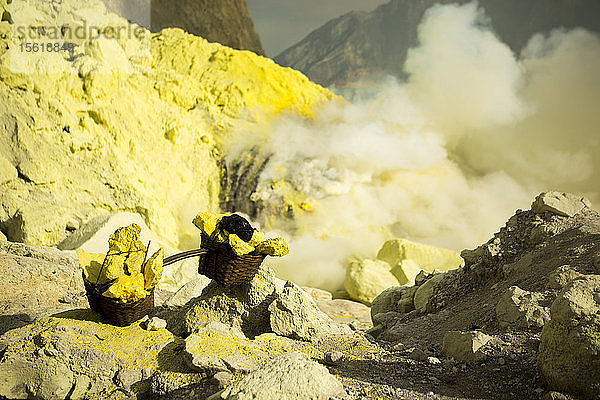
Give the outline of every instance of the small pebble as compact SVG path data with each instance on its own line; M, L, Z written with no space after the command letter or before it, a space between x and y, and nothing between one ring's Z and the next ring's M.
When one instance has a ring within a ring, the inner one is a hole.
M414 348L409 354L410 358L416 361L426 361L428 357L426 353L422 350L418 348Z
M506 363L506 362L505 358L502 357L498 359L498 365L505 365Z
M402 351L406 348L404 344L399 342L392 347L392 351Z
M438 358L434 357L427 357L427 363L428 363L432 365L437 365L441 364L441 362Z
M342 361L344 357L343 353L338 351L334 351L332 352L327 352L325 355L324 360L326 364L333 365L339 365Z

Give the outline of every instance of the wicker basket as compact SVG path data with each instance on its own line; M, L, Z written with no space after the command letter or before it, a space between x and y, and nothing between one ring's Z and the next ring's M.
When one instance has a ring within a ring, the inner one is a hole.
M115 299L108 298L102 295L95 285L88 282L84 275L83 279L90 308L102 315L114 324L121 327L129 325L153 311L154 307L154 288L151 289L149 294L145 298L132 303L122 303Z
M207 252L199 256L199 265L198 272L214 280L223 286L237 285L250 282L256 274L266 255L253 252L239 257L227 244L216 242L203 232L201 237L202 239L202 246Z

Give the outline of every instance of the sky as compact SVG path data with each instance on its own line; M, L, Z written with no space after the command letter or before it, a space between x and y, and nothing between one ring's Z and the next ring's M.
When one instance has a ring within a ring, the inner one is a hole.
M256 29L261 38L264 49L269 57L273 57L300 41L311 32L333 18L337 17L354 10L362 10L369 11L381 4L386 3L390 0L304 0L299 2L293 1L269 0L247 0L248 7L253 18Z

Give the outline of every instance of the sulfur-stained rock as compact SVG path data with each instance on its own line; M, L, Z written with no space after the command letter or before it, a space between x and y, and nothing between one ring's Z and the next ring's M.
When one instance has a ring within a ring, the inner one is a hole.
M552 389L569 392L588 398L599 398L600 392L600 275L589 275L573 281L566 286L553 303L550 310L551 320L544 326L539 349L538 364L542 374Z
M342 384L328 372L326 368L311 360L305 355L299 352L289 352L278 357L262 367L209 398L210 400L227 399L244 399L259 398L263 400L296 399L326 399L345 396L345 392ZM291 375L295 379L290 379Z
M404 239L393 239L386 242L379 251L377 255L377 259L387 262L392 268L398 265L404 260L411 260L420 268L430 272L436 269L444 271L456 269L460 267L463 261L459 254L451 250L436 247L419 243L412 242Z
M261 242L256 248L257 252L271 256L276 257L282 257L288 254L290 250L289 244L282 238L278 237L278 238L267 239Z
M9 148L11 168L0 167L12 179L16 165L20 175L9 185L0 182L10 196L17 196L46 212L48 218L66 217L84 221L106 212L133 211L140 214L161 241L175 248L193 248L199 240L189 225L190 215L182 211L182 205L189 204L205 209L217 209L221 198L219 142L238 125L258 126L284 112L307 116L314 115L314 108L336 98L331 92L311 82L299 72L280 67L270 60L248 52L237 51L176 29L167 29L155 35L107 11L101 0L69 1L54 3L43 0L14 0L10 17L13 23L1 22L0 47L0 104L0 140L3 156ZM18 50L16 28L42 25L47 31L72 32L78 29L79 35L71 35L74 48L65 51L24 54ZM110 34L94 36L82 26L109 26L128 34L112 39ZM34 243L26 236L27 244L54 245L58 243L34 238ZM55 205L64 212L48 212L51 205Z
M155 287L159 282L162 276L163 270L163 263L164 253L163 249L159 249L156 253L151 256L143 265L144 285L145 289L149 290L151 288Z
M346 325L336 323L319 309L311 297L296 285L287 281L281 294L278 294L269 307L271 330L276 334L294 339L309 341L315 340L325 336L351 334L351 329Z
M540 328L549 320L549 309L538 304L544 297L541 293L537 293L525 291L516 286L511 286L503 295L499 301L496 308L496 315L500 328L506 328L511 327L517 329Z
M367 259L363 260L356 259L351 261L347 269L344 284L346 290L351 299L370 305L377 296L386 289L399 284L397 279L390 271L390 265L384 261Z
M67 399L70 391L84 393L88 396L95 396L102 392L116 389L115 378L121 378L122 383L130 386L143 377L142 370L147 369L154 372L158 367L158 354L162 351L161 358L164 365L175 359L174 353L165 346L175 339L168 331L150 332L144 330L137 324L121 328L94 322L98 315L89 310L84 312L73 311L58 318L47 318L26 326L5 333L2 337L2 342L7 345L0 363L0 396L11 398Z
M37 319L51 315L55 313L78 307L87 307L80 267L73 252L67 252L52 248L27 246L19 243L5 242L0 242L0 281L2 285L0 292L0 315L2 319L0 326L0 335L10 329L20 327Z
M7 242L8 240L4 234L0 231L0 242Z
M539 195L532 204L531 210L537 214L550 213L566 217L572 217L586 207L591 207L591 202L584 197L569 193L553 192L547 192Z
M203 291L201 296L193 300L179 312L183 314L184 332L190 334L198 331L212 321L218 321L230 326L240 329L249 337L270 331L269 313L268 308L271 302L282 292L285 282L277 278L272 270L264 266L259 269L257 274L250 283L229 287L224 287L215 282L211 282Z
M67 219L64 209L55 205L25 204L20 207L12 217L3 224L3 230L8 238L14 242L25 243L29 245L44 246L54 246L61 242L65 237L67 233L66 229Z

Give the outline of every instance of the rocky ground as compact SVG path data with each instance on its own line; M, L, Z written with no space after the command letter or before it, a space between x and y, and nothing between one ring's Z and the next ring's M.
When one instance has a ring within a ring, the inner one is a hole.
M244 399L248 398L365 399L600 399L599 375L600 367L600 275L600 216L586 201L575 196L551 193L540 196L529 211L518 211L488 243L462 254L466 265L459 270L437 274L419 274L414 287L391 287L378 296L370 309L373 325L369 322L369 308L348 300L332 299L329 293L279 280L270 268L262 268L251 284L229 289L203 278L188 283L176 293L157 292L157 309L146 319L124 328L115 327L87 308L73 253L0 241L0 256L2 279L7 283L0 298L0 396L7 398L53 398Z

